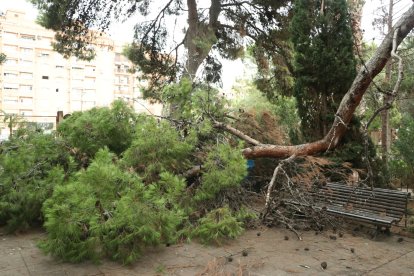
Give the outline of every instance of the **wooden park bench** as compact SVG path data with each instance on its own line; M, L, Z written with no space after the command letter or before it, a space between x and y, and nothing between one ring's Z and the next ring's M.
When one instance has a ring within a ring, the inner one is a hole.
M407 204L410 197L409 193L394 190L377 188L367 188L350 186L345 183L328 183L323 186L317 192L313 194L315 204L319 207L325 209L328 214L365 223L373 224L379 228L385 227L387 230L393 225L398 225L402 218L407 215Z

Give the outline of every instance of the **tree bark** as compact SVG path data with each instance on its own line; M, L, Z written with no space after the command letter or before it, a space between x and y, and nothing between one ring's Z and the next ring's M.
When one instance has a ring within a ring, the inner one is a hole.
M294 155L298 156L315 154L335 148L345 133L354 113L367 89L371 83L373 78L382 70L389 59L391 54L394 31L388 33L372 58L368 62L365 67L360 69L353 83L343 98L335 115L335 119L331 128L326 136L320 140L314 142L298 145L290 146L268 145L259 145L244 149L243 153L246 158L258 158L262 157L285 158ZM409 10L402 15L398 22L394 25L393 30L399 29L397 40L397 47L414 27L414 5L412 5Z
M211 0L211 4L209 10L209 22L207 23L201 22L198 15L197 5L196 0L187 0L188 12L188 21L189 27L187 31L187 37L186 46L188 51L187 72L192 80L196 74L198 69L208 55L214 43L215 33L218 26L218 18L221 12L221 0Z
M360 53L362 53L362 42L363 34L361 28L361 20L362 16L363 6L364 5L363 0L348 0L348 4L350 11L351 22L351 26L354 38L354 52L355 56L359 56ZM359 70L359 67L357 67L357 70Z
M382 157L383 161L387 164L387 157L390 150L391 143L390 138L391 138L390 131L390 122L389 109L385 109L381 114L381 137ZM390 0L389 5L387 27L388 33L392 32L392 28L393 12L394 1ZM391 60L389 60L386 65L385 76L385 85L389 86L391 79ZM384 95L383 102L383 107L389 104L391 100L391 95Z

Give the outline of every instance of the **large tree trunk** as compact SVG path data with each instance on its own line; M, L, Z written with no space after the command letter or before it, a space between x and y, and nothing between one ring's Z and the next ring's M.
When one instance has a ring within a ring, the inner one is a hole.
M366 65L366 68L362 67L359 72L350 88L343 98L337 111L334 122L328 133L323 139L313 142L300 145L289 146L269 145L258 144L250 148L243 149L243 153L246 158L272 157L277 158L287 157L293 155L299 156L302 155L311 155L335 148L345 133L354 113L367 89L371 83L373 78L382 70L390 57L392 48L394 30L399 29L397 40L397 47L414 27L414 4L400 19L393 28L393 31L388 33L374 55Z
M354 48L355 56L359 56L362 52L362 42L363 34L361 28L361 24L362 12L364 4L364 0L347 0L350 12L351 20L351 26L354 37ZM359 70L359 66L357 69Z
M389 113L389 109L385 109L381 114L381 135L382 157L383 161L387 164L387 157L390 150L391 145L390 117ZM389 5L387 24L388 26L388 33L392 32L393 10L394 5L394 1L390 0ZM390 85L391 77L391 60L389 60L386 65L385 76L385 83L388 87ZM391 99L390 95L384 95L383 102L383 106L384 106L390 103Z
M187 31L187 36L186 45L188 52L187 69L187 73L192 80L196 74L198 69L208 55L215 41L215 32L217 29L218 18L221 12L221 0L211 0L211 5L209 9L209 20L208 24L200 21L198 13L196 0L187 0L188 12L188 21L189 27Z

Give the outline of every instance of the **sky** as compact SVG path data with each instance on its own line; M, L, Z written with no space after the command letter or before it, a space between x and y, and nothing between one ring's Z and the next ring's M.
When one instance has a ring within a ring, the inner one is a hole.
M372 41L377 44L380 43L383 37L379 30L375 30L372 26L372 20L382 13L378 10L383 7L388 11L389 0L365 0L361 25L364 32L364 40L368 42ZM239 61L223 61L223 89L227 90L231 87L236 78L241 77L246 73L243 68L244 68L242 61L238 60ZM133 35L133 30L136 20L132 18L126 22L113 24L108 34L114 39L126 43L131 42ZM28 2L24 0L0 0L0 11L5 11L8 9L16 9L25 11L28 18L35 20L37 16L37 10ZM395 4L394 11L394 20L398 20L401 15L413 4L413 0L394 0Z
M385 11L388 11L389 4L389 0L365 0L365 4L363 9L363 13L361 25L362 29L365 30L364 35L364 39L366 42L373 41L378 44L382 41L383 35L381 35L380 31L373 28L372 23L375 18L382 14L381 12L381 8L385 8ZM412 0L394 0L393 17L394 24L400 18L402 14L406 11L414 4Z

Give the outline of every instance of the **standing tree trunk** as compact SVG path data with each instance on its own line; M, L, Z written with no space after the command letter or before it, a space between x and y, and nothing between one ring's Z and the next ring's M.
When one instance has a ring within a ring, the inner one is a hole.
M391 138L389 109L385 109L381 114L381 137L382 157L383 161L387 164L387 156L390 151L391 143ZM390 0L389 5L387 24L388 26L388 33L392 32L392 28L393 12L394 1ZM391 77L391 60L389 60L386 65L385 76L385 85L390 87ZM389 104L391 100L391 96L386 93L383 97L383 107Z
M348 0L348 4L350 11L351 23L351 27L354 37L354 47L355 55L358 56L362 51L362 42L363 34L361 28L361 22L363 6L363 0Z
M188 50L187 73L192 80L195 76L198 69L208 55L217 38L216 37L215 33L217 29L218 18L221 11L221 0L211 0L211 5L209 9L209 22L205 23L200 21L198 13L196 0L187 0L188 12L188 21L189 27L187 31L186 46Z

